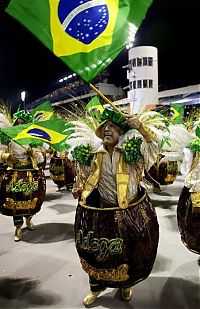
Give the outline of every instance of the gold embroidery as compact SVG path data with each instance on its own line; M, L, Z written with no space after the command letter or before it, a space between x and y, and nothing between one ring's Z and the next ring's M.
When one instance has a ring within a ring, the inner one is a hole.
M147 223L148 223L150 219L147 214L145 209L143 209L145 208L141 206L140 208L142 216L146 224Z
M192 192L191 194L192 206L195 207L200 207L200 192Z
M64 178L64 174L56 175L50 174L50 178L54 180L63 181L64 181L65 177Z
M108 269L98 269L91 266L83 259L81 257L80 260L83 270L87 272L89 275L89 276L93 277L97 280L112 281L125 281L129 279L128 270L129 266L126 264L122 264L117 267L117 269L112 268Z
M4 207L10 209L16 210L23 209L33 209L37 206L36 205L38 198L34 198L33 200L23 201L14 201L14 200L10 198L6 198L6 202L4 203Z
M167 173L167 177L164 178L164 181L168 182L172 182L176 179L176 175L168 174Z

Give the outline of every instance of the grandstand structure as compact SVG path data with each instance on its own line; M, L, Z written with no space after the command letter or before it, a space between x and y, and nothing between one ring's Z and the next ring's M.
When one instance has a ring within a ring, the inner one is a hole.
M69 76L69 78L63 78L61 81L61 86L54 91L37 100L33 101L25 106L29 109L31 109L46 101L51 101L52 106L56 107L63 106L69 109L71 105L75 105L80 104L84 107L97 93L93 90L92 90L88 83L86 83L82 80L75 74ZM104 95L113 102L119 100L126 98L126 94L122 87L117 87L116 85L108 83L109 72L105 70L97 76L93 81L93 85Z

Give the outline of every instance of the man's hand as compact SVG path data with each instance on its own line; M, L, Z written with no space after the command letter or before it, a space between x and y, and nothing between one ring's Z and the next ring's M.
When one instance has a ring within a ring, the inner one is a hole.
M137 116L133 115L127 115L126 118L126 122L130 128L135 129L139 129L142 123L140 121Z
M72 194L75 199L81 198L80 197L83 190L82 188L73 188L72 190Z

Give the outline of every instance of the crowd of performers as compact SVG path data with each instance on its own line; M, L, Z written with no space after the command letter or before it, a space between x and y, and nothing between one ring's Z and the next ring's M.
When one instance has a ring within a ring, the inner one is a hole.
M27 228L32 231L35 227L31 218L40 211L46 192L46 183L45 170L47 154L51 156L49 167L50 176L60 192L64 186L78 199L74 224L75 244L82 268L88 274L89 282L89 291L83 301L85 306L92 305L100 293L108 287L120 289L121 300L130 301L132 297L132 287L149 276L156 258L159 239L159 226L155 209L148 194L150 185L158 193L162 190L161 186L172 184L180 172L186 177L177 207L177 223L182 241L187 248L193 252L200 254L200 121L198 120L189 133L184 126L169 125L166 131L166 119L157 112L147 112L140 115L124 115L111 108L106 108L102 113L98 125L92 128L82 121L74 121L75 130L68 141L70 148L60 153L49 147L29 145L19 145L13 140L0 146L0 211L2 215L12 216L15 228L14 241L23 240L22 227L25 218ZM12 126L16 126L30 121L27 112L20 111L14 114ZM162 143L168 139L167 143Z

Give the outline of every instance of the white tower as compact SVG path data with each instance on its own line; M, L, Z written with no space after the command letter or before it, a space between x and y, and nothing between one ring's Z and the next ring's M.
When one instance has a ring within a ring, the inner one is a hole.
M142 106L147 105L156 105L158 102L158 71L157 52L157 48L150 46L140 46L138 47L134 47L129 50L129 54L128 56L129 60L127 76L129 80L129 87L130 91L128 91L128 100L130 103L130 113L137 113L138 109Z

